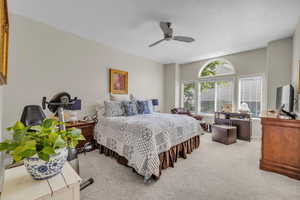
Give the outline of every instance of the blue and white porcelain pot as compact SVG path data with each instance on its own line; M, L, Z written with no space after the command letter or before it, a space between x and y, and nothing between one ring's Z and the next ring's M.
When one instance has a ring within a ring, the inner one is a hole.
M24 164L28 172L34 178L32 179L41 180L47 179L56 175L60 173L64 164L66 162L68 154L67 148L63 148L65 149L60 149L56 151L56 154L52 155L49 160L47 162L42 160L36 155L32 157L24 159Z

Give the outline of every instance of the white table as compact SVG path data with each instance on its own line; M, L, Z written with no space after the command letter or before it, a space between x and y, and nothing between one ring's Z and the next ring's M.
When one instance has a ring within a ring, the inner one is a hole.
M63 168L61 173L49 179L45 180L35 180L29 175L24 166L21 166L9 169L5 171L3 191L2 190L1 200L80 200L80 185L81 179L78 175L68 163L66 163Z

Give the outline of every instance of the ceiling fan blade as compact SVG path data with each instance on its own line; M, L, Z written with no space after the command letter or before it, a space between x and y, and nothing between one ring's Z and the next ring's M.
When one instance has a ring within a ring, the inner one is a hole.
M160 26L162 30L165 35L172 35L173 34L173 30L171 27L170 29L171 23L169 22L160 22Z
M173 39L174 40L185 42L192 42L196 40L190 37L182 36L174 36Z
M166 39L162 39L149 45L149 47L152 47L164 41Z

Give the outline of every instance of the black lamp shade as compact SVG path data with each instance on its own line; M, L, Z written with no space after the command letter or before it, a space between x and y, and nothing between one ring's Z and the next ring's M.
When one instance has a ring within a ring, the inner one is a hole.
M158 106L159 104L159 100L157 99L152 99L152 102L153 106Z
M74 104L72 104L68 110L81 110L81 100L80 99L76 99Z

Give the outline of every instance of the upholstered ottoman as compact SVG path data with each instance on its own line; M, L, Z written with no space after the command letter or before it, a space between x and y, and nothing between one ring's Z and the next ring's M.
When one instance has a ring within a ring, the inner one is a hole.
M224 125L213 125L212 128L212 140L224 144L228 145L236 142L237 135L237 131L236 127L232 126Z

